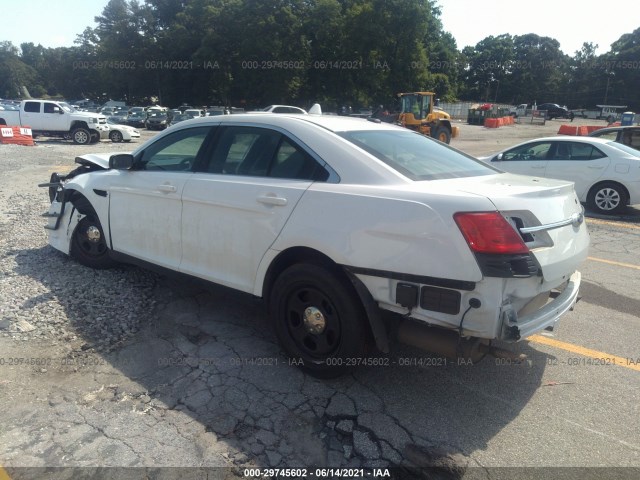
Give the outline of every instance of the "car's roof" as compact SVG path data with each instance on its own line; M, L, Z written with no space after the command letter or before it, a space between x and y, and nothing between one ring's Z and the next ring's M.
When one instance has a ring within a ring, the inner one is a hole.
M616 132L626 130L640 130L640 126L617 126L613 127L606 127L596 130L595 131L590 133L589 135L593 135L611 132Z
M610 143L610 140L586 136L579 136L561 135L557 135L559 136L554 136L538 138L525 141L520 144L521 145L529 143L550 141L571 142L591 143L600 144L606 144Z
M315 115L277 114L266 112L251 112L251 113L231 115L197 118L184 123L184 128L201 123L224 124L245 123L258 124L268 126L279 126L283 128L303 123L316 125L326 130L337 132L371 130L396 130L409 131L387 123L379 123L360 118L329 115Z

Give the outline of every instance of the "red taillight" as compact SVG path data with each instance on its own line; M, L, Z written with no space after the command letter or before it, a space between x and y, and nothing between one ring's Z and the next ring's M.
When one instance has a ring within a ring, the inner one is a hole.
M458 213L454 214L454 219L470 247L474 252L496 254L520 254L529 253L529 250L520 236L504 217L499 212L482 212L480 213Z

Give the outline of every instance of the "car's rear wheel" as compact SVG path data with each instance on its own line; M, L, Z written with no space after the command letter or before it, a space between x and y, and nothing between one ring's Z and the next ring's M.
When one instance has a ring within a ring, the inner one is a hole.
M112 267L115 263L110 257L108 248L102 227L95 213L90 213L80 220L74 231L71 243L70 255L84 266L96 269L104 269Z
M588 198L588 206L597 213L608 214L613 214L621 212L626 206L628 202L627 193L625 189L621 185L614 182L605 182L593 187L589 193Z
M110 140L115 143L119 143L123 141L123 136L121 132L114 130L115 131L111 131L109 135Z
M368 335L364 310L353 287L344 279L321 266L312 264L296 264L285 270L276 280L271 290L270 301L270 312L275 331L282 347L295 364L314 376L329 378L339 376L351 367L358 364L358 359L362 359L366 352Z

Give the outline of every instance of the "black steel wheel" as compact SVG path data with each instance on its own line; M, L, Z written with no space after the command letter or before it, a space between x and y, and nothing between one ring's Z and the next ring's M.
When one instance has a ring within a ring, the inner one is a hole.
M273 285L270 298L270 312L276 333L281 345L289 357L304 370L315 376L326 378L339 376L351 367L356 366L366 353L369 335L364 310L353 287L344 279L321 266L309 264L298 264L290 267L279 276Z
M115 263L109 256L109 251L101 224L95 214L89 214L83 218L77 225L72 237L70 253L73 258L83 265L96 269L104 269L112 267Z

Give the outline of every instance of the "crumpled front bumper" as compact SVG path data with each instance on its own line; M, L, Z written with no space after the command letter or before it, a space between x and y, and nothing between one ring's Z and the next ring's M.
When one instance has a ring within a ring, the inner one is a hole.
M502 335L502 339L509 341L516 341L545 330L553 330L562 315L573 308L577 300L581 281L581 273L577 271L572 274L563 291L555 298L550 302L533 312L519 317L514 309L507 305L503 309L501 315L503 328Z
M108 125L94 124L90 127L94 129L100 134L100 137L101 140L110 138L109 137L110 129Z

